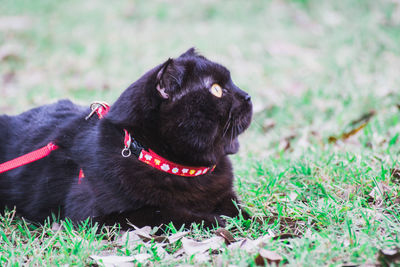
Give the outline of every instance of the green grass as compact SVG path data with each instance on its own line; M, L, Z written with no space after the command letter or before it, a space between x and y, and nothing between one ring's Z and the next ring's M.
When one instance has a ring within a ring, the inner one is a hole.
M236 176L236 188L246 208L257 218L252 221L228 220L227 228L237 238L255 239L268 235L282 238L271 238L261 246L283 256L282 264L289 266L339 266L345 264L378 264L379 250L400 247L400 215L399 178L391 175L392 169L399 169L400 136L400 4L395 1L353 0L333 1L304 0L288 1L173 1L100 1L0 0L0 113L16 114L30 108L66 97L88 106L92 100L103 100L112 103L127 86L147 70L170 57L177 56L191 46L195 46L206 56L222 63L229 68L236 83L252 95L255 113L252 126L241 138L241 152L233 157ZM69 222L61 222L62 228L47 224L40 227L27 223L10 212L0 219L0 266L32 265L90 265L95 262L88 257L95 254L137 255L144 252L152 255L149 261L157 265L199 264L195 257L170 258L159 253L156 246L116 243L121 234L114 228L93 227L88 223L73 228ZM202 265L226 265L254 266L257 253L224 247L219 255L213 255L213 260ZM361 124L351 124L370 111L376 111L363 129L346 139L331 144L328 140L349 132ZM190 236L200 240L212 237L215 233L196 226ZM172 256L183 245L178 242L169 248ZM289 232L293 238L283 238Z

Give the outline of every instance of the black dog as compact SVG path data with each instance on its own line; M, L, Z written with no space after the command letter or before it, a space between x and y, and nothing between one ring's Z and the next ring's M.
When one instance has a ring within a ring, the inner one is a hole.
M224 224L219 215L238 216L238 210L232 201L238 201L232 187L233 176L228 154L236 153L238 149L237 136L250 126L252 107L249 95L238 88L231 80L229 71L224 67L208 60L191 49L178 58L169 60L151 70L125 90L102 120L95 116L85 119L91 111L89 108L78 106L67 100L36 108L16 116L0 115L0 163L8 161L44 146L53 141L59 148L44 158L0 174L0 209L16 207L17 213L31 220L41 222L53 213L63 218L68 217L77 222L90 217L99 222L109 224L120 223L124 226L127 220L136 225L158 225L171 222L178 225L204 222L209 227L217 222ZM158 155L163 162L156 161Z

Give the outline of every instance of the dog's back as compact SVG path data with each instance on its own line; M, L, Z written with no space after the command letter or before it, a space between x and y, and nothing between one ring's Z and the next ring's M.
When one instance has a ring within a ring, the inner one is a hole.
M53 104L41 106L27 111L18 115L14 116L0 115L0 163L17 157L24 153L28 153L43 144L44 145L50 141L56 130L71 119L75 117L77 113L82 112L82 108L74 104L68 100L62 100Z
M35 108L15 116L0 115L0 164L13 159L42 147L53 140L59 129L63 128L67 124L78 116L83 116L84 112L84 108L78 106L67 100L63 100L56 103ZM0 211L1 213L5 206L12 209L14 205L19 206L20 202L25 202L21 207L25 206L29 207L31 203L25 203L30 199L27 194L33 194L33 189L37 185L48 184L49 178L44 176L42 172L43 168L50 168L40 163L46 160L51 160L50 157L47 159L43 159L0 174Z

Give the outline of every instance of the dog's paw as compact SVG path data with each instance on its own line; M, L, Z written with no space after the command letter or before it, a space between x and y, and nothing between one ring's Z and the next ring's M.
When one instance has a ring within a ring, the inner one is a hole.
M226 223L226 220L219 215L210 215L202 221L204 222L203 223L204 227L209 228L214 228L225 227Z

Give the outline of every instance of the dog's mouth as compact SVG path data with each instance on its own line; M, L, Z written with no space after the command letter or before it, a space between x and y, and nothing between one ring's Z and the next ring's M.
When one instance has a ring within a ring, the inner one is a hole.
M225 154L236 154L238 151L240 146L238 140L238 138L236 138L230 142L229 143L225 145L224 150Z
M239 148L238 136L244 132L250 125L251 120L252 116L252 106L250 102L248 105L244 106L244 108L238 111L240 114L239 116L235 116L232 111L229 113L227 121L223 129L223 137L226 142L225 147L224 145L225 154L234 154L238 152Z

